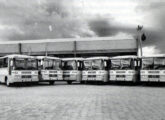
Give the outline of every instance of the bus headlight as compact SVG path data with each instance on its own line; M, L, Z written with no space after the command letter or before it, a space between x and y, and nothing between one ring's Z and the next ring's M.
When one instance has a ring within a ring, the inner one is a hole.
M82 78L82 80L87 80L87 75L83 75Z
M141 78L144 79L148 79L148 76L146 75L142 75Z
M32 79L37 79L39 77L36 75L32 75Z
M14 78L17 82L20 78L21 80L21 76L19 75L14 75Z
M133 76L131 75L126 75L126 80L132 80L133 78Z
M99 80L100 80L104 79L104 75L97 75L96 79Z
M87 71L83 71L82 73L83 75L87 75L89 73Z

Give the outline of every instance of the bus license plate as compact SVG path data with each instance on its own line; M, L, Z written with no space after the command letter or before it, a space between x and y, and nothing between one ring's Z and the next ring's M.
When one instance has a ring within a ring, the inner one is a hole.
M158 81L158 78L149 78L149 81Z
M95 80L95 78L88 78L88 80Z
M28 82L32 80L30 79L24 79L26 78L22 79L23 82Z
M124 80L124 78L122 77L117 77L117 80Z

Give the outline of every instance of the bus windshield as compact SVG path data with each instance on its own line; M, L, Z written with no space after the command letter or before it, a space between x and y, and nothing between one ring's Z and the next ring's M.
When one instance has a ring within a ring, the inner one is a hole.
M56 60L48 59L50 60L44 60L44 68L48 70L61 70L61 62Z
M77 70L77 62L74 60L68 60L70 61L65 61L64 64L64 70Z
M86 70L91 70L92 68L92 61L85 61L83 62L84 64L83 69Z
M165 58L154 58L154 69L165 69Z
M93 60L92 63L92 69L95 70L103 70L104 68L103 61L101 60Z
M22 59L16 58L15 57L14 64L14 69L17 70L25 70L26 68L26 59L20 58Z
M122 59L121 62L121 69L132 69L133 68L131 64L131 59Z
M33 59L27 59L26 63L27 61L27 66L26 66L28 70L37 70L38 66L37 68L38 64L37 66L37 60Z
M153 65L154 67L153 62L153 58L143 58L142 61L142 69L147 69L145 70L153 69Z
M120 64L121 64L120 60L116 60L115 59L111 60L111 68L112 70L119 69L120 69Z

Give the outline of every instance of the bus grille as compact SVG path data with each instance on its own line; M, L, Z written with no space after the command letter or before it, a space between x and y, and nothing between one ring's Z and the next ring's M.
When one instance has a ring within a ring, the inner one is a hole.
M22 78L31 78L31 75L22 75Z
M116 73L125 73L125 71L116 71Z
M57 73L57 71L49 71L49 73Z
M92 78L97 76L95 75L88 75L89 79L91 76Z
M116 75L116 77L125 77L125 75Z
M31 72L29 71L23 71L22 74L31 74Z
M88 73L93 74L97 73L94 71L88 71Z
M53 74L49 74L49 77L57 77L57 75Z
M70 75L63 75L63 77L70 77Z
M152 78L159 78L159 75L150 75L147 77Z

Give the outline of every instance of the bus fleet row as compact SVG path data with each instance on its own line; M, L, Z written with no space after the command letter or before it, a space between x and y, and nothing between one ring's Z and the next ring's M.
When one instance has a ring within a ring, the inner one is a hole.
M150 56L146 57L128 56L105 57L101 57L79 58L63 58L63 59L55 57L45 56L35 56L19 55L15 54L13 55L8 55L0 58L0 83L4 83L8 86L14 83L27 82L48 82L53 85L55 81L67 81L68 84L70 84L74 81L79 81L77 82L84 83L90 81L96 81L105 82L118 81L141 82L165 82L165 55Z

